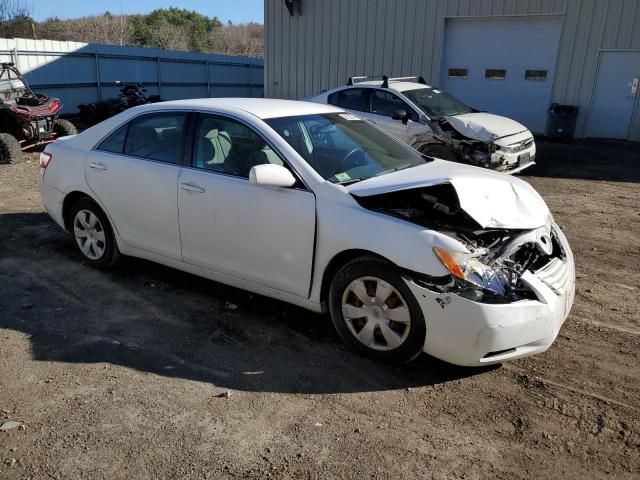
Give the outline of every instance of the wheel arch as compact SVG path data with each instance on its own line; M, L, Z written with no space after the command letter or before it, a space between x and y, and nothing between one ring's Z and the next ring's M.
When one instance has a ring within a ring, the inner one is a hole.
M328 299L329 291L333 279L339 270L345 265L356 258L367 257L378 259L395 266L393 262L387 258L372 251L361 249L349 249L337 253L328 263L324 270L321 283L320 294L320 300L325 306Z
M416 150L420 151L421 149L431 145L439 145L448 146L444 143L434 138L433 139L425 140L427 141L423 140L418 141L410 146Z
M84 198L87 198L96 204L102 211L106 215L113 227L113 223L109 217L105 210L96 199L89 194L83 191L78 190L74 190L66 195L63 201L62 210L62 217L64 224L65 229L70 232L71 220L70 215L74 205L80 200Z

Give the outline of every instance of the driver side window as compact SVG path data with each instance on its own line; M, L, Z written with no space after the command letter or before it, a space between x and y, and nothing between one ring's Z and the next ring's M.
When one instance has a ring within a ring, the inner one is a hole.
M192 166L198 168L224 174L248 178L251 167L262 164L275 164L287 166L279 156L260 135L245 125L235 120L224 117L211 115L200 115L196 126L193 150Z
M405 110L409 115L411 120L417 120L415 113L411 107L391 92L380 90L375 90L371 96L371 113L383 116L391 117L393 112L397 110Z

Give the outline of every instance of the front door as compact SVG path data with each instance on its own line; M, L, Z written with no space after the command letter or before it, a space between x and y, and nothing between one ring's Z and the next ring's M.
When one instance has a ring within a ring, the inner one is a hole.
M178 227L177 188L187 112L154 113L137 117L114 132L86 157L85 172L87 183L105 209L121 239L129 245L153 253L174 259L180 259L180 237Z
M586 135L592 137L621 139L640 140L640 133L636 132L634 137L631 127L634 111L637 107L640 90L640 52L602 52L594 94L589 114Z
M258 186L249 183L248 177L251 166L266 163L286 164L255 131L238 121L226 117L201 114L196 124L192 165L183 169L178 182L178 199L182 245L182 257L185 262L303 297L308 297L310 285L315 233L315 196L301 184L292 188L282 188Z

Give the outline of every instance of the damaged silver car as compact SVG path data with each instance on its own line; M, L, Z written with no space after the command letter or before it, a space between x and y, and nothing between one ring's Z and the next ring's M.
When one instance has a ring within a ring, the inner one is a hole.
M332 104L350 111L362 117L426 155L447 160L459 162L507 173L516 173L535 164L536 148L532 133L523 125L511 119L489 113L479 112L443 91L427 85L422 77L383 78L382 82L378 81L366 81L366 77L351 77L347 86L330 90L310 99L315 102Z

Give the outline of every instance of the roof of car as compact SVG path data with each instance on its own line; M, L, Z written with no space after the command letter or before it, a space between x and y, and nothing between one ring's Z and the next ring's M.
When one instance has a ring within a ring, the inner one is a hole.
M180 100L151 104L156 106L169 107L191 108L216 110L225 112L242 111L263 119L279 117L341 112L344 110L331 105L300 101L274 99L256 98L203 98L199 99L194 99Z
M428 85L416 82L402 81L389 81L389 89L395 90L401 92L411 90L426 88L432 88ZM382 80L374 80L372 81L365 81L354 83L352 87L364 86L371 87L381 87L382 83Z

